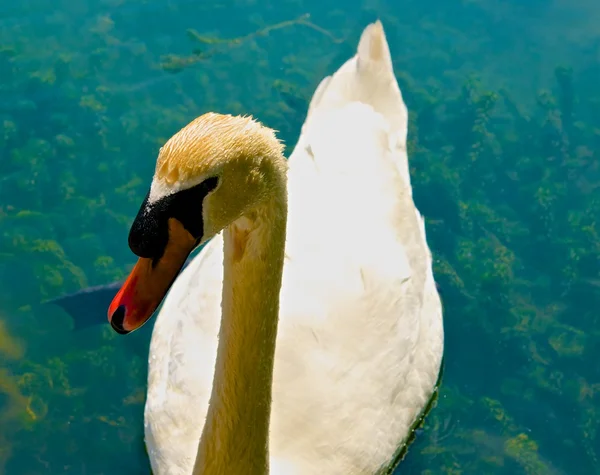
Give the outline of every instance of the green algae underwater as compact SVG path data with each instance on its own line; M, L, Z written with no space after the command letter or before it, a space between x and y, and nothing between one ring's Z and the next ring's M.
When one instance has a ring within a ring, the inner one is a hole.
M600 35L593 19L600 15L600 5L590 0L506 2L491 0L414 1L236 0L212 4L202 2L110 0L31 0L0 6L0 474L148 474L149 468L143 444L143 411L147 350L152 324L123 339L105 325L74 332L72 319L60 308L45 302L57 296L124 278L134 260L127 246L128 229L151 179L158 147L185 123L208 110L252 114L281 133L290 153L299 132L309 99L319 80L352 54L362 28L377 17L382 19L393 55L397 76L410 112L409 153L415 200L424 216L445 311L446 345L444 375L438 399L396 474L600 474L598 427L600 420L600 274L600 167Z

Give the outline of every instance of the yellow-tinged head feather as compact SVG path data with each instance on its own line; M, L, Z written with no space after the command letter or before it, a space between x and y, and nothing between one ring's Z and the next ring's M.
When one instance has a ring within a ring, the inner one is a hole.
M235 116L212 113L206 113L191 122L169 139L161 149L156 166L155 179L169 186L179 183L194 181L219 168L222 163L239 159L261 160L266 157L281 156L284 146L277 138L273 130L264 126L249 116Z

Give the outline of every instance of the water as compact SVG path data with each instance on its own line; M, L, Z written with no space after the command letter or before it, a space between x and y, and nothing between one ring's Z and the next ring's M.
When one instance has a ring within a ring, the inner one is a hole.
M194 2L190 1L88 0L66 1L32 0L0 4L0 473L12 475L47 474L148 474L149 470L142 439L142 418L148 341L152 325L123 339L104 325L76 332L67 313L45 301L71 291L123 279L134 259L126 244L128 229L150 181L158 147L181 126L207 110L252 114L279 131L291 151L304 117L306 103L319 79L351 55L361 29L378 15L384 22L401 86L411 114L409 150L417 204L427 218L428 237L436 259L435 270L445 305L446 367L439 401L399 469L402 474L600 474L597 428L600 421L600 354L599 197L600 103L600 33L596 26L600 8L596 0L461 1L307 0ZM235 43L199 42L187 29L209 38L241 38L298 17L304 19ZM185 61L198 48L193 64Z

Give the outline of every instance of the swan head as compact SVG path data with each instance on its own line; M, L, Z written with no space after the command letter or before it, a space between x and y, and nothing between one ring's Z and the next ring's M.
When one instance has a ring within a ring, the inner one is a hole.
M113 300L108 311L108 318L114 330L121 334L128 333L142 326L159 306L190 254L196 247L210 239L272 194L274 187L281 187L281 180L285 179L286 161L283 156L283 147L273 131L249 117L234 116L209 113L194 120L168 140L160 150L151 187L130 229L129 247L139 258L129 276Z

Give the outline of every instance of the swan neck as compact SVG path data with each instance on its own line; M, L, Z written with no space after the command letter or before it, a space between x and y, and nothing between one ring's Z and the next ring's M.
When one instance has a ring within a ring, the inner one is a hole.
M222 303L222 316L213 385L207 416L199 446L194 475L244 473L251 475L264 475L269 473L269 427L274 359L279 311L279 303L285 247L287 210L287 197L284 179L276 194L224 230L224 273Z

